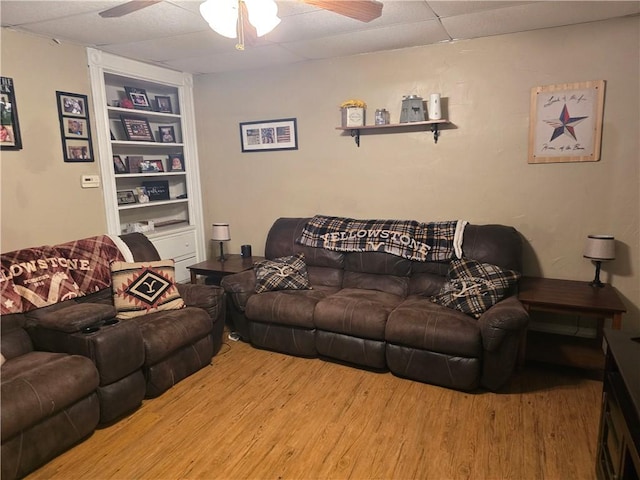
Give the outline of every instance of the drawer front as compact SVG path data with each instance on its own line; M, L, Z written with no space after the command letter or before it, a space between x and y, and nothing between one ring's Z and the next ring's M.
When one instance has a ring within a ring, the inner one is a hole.
M190 272L187 267L196 263L196 256L192 256L175 262L175 278L176 282L181 283L190 283Z
M152 242L160 255L161 259L173 259L177 261L190 257L196 257L196 247L195 232L191 231L165 237L161 237L152 239Z

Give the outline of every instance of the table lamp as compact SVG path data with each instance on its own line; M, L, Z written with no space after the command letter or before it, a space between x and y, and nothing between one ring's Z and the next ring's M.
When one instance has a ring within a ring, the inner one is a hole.
M609 235L588 235L584 251L583 256L594 261L596 265L595 276L594 280L589 284L593 287L604 287L604 283L600 282L600 271L602 261L612 260L615 259L615 241L613 236Z
M228 223L213 223L213 231L212 240L220 242L220 255L217 259L221 262L225 262L226 258L223 251L223 241L230 241L230 229Z

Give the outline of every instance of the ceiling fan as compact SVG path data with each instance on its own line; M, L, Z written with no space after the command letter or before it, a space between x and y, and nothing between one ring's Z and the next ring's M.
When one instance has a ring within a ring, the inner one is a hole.
M381 16L383 4L375 0L298 0L304 3L364 22L369 22ZM100 12L99 15L105 18L120 17L158 3L163 0L132 0Z

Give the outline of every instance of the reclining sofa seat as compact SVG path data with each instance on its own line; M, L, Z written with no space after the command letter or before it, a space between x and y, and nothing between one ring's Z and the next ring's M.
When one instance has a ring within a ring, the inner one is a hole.
M493 390L499 389L514 371L520 339L529 317L513 294L492 307L478 319L434 303L430 299L445 284L449 262L417 262L381 252L344 253L309 247L296 243L308 218L279 218L272 227L266 239L265 256L270 259L303 253L312 290L283 290L254 294L255 273L250 271L224 277L222 285L229 294L230 317L243 337L257 347L300 356L313 357L320 356L377 370L389 369L396 375L424 382L462 390L472 390L480 386ZM465 257L521 272L521 238L514 228L500 225L466 225L462 246Z
M35 350L31 339L25 328L27 320L22 313L2 316L1 351L6 360L1 369L1 476L2 480L21 478L91 434L99 423L100 411L97 390L99 382L98 372L91 360L83 356L49 352Z

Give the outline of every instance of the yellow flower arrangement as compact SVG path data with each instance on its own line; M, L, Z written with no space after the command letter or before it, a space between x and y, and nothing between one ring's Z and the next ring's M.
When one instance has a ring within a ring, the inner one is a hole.
M366 108L367 106L365 102L361 100L355 99L350 99L341 103L340 108Z

